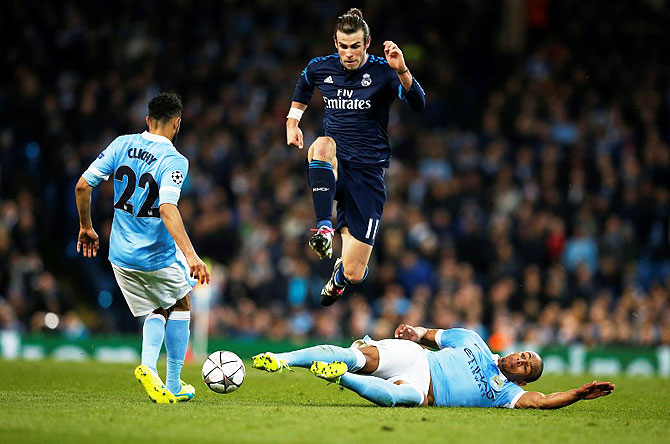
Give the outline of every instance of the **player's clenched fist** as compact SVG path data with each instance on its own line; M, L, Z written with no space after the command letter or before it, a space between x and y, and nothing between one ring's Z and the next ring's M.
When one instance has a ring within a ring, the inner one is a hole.
M293 126L287 123L287 145L292 145L297 147L301 150L303 147L303 134L300 128L296 125Z
M397 72L402 72L407 70L403 54L399 47L395 43L391 41L384 41L384 53L389 66Z

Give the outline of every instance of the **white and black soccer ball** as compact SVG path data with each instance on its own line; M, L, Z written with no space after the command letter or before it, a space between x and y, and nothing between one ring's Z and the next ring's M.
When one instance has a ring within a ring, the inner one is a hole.
M229 351L217 351L209 355L203 364L202 373L205 384L213 391L217 393L224 394L233 392L241 386L245 377L245 367L243 362L236 354Z

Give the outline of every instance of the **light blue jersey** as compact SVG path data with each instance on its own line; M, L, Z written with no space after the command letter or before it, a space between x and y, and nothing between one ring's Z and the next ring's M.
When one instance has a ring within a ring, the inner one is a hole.
M447 330L440 330L436 336L436 342L441 350L427 353L433 385L434 405L439 406L484 407L502 407L513 408L516 402L524 392L522 388L505 377L497 366L498 356L493 354L480 336L471 330L456 328Z
M146 132L140 134L126 135L116 138L99 156L83 174L84 179L93 187L113 175L114 181L114 214L110 240L109 260L114 265L135 270L150 271L156 270L169 266L177 260L177 255L183 256L166 227L160 215L159 206L165 203L178 204L182 186L188 171L188 160L178 152L168 138Z

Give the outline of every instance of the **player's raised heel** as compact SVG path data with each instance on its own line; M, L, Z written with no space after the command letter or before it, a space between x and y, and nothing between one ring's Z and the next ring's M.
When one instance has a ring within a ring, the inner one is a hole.
M289 365L284 361L279 360L275 354L270 352L266 352L252 357L252 367L270 372L281 372L285 368L292 371Z
M326 226L316 229L312 229L316 232L309 241L309 245L316 253L320 259L328 258L332 258L332 242L334 234L334 229Z
M321 294L321 304L324 306L330 306L342 296L344 291L345 286L339 286L335 284L335 275L342 262L342 258L338 258L334 266L333 271L330 278L327 282L322 289Z
M195 388L190 384L185 383L182 379L181 381L180 379L181 389L178 393L174 395L178 403L179 402L188 402L194 397L195 393Z
M152 401L156 403L176 403L177 399L167 388L163 383L159 376L155 372L145 365L138 365L134 372L135 376L142 385L147 393L147 394Z
M310 368L310 372L316 376L326 380L333 383L339 383L341 376L347 372L347 365L343 362L336 361L336 362L329 363L318 361L314 361Z

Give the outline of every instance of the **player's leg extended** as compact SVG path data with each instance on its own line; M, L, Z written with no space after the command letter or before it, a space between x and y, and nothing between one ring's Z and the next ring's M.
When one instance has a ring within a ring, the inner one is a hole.
M274 353L268 352L257 355L252 358L252 367L261 369L272 372L281 370L292 366L306 368L310 368L314 362L329 363L337 362L344 365L345 371L355 372L369 366L365 355L358 348L346 348L330 345L320 345L285 353Z
M368 346L357 350L365 356L366 364L360 369L358 374L347 371L342 364L337 362L329 364L314 362L310 370L315 375L331 382L337 383L353 391L362 397L378 405L387 407L400 406L420 406L423 401L423 395L411 385L398 381L394 384L382 378L367 375L376 371L379 366L379 352L376 346Z
M318 137L308 150L308 158L309 166L308 175L316 217L317 227L314 234L309 242L310 246L322 260L325 257L332 257L332 239L334 234L332 224L332 208L336 190L337 170L336 145L334 140L329 137Z
M182 390L182 385L180 377L188 344L190 332L190 295L187 294L184 298L178 300L176 304L169 309L170 313L166 325L165 342L167 353L167 371L166 384L168 389L175 395L179 394Z
M338 384L353 391L362 397L380 406L388 407L399 406L418 406L422 405L423 399L423 395L412 386L404 383L392 383L386 380L374 376L345 373L340 378Z
M373 246L359 240L352 236L347 227L341 228L342 244L342 258L336 261L333 272L330 279L323 288L321 294L321 299L322 305L327 306L332 305L343 293L345 287L350 284L357 284L363 282L367 276L368 272L368 263L372 252Z

